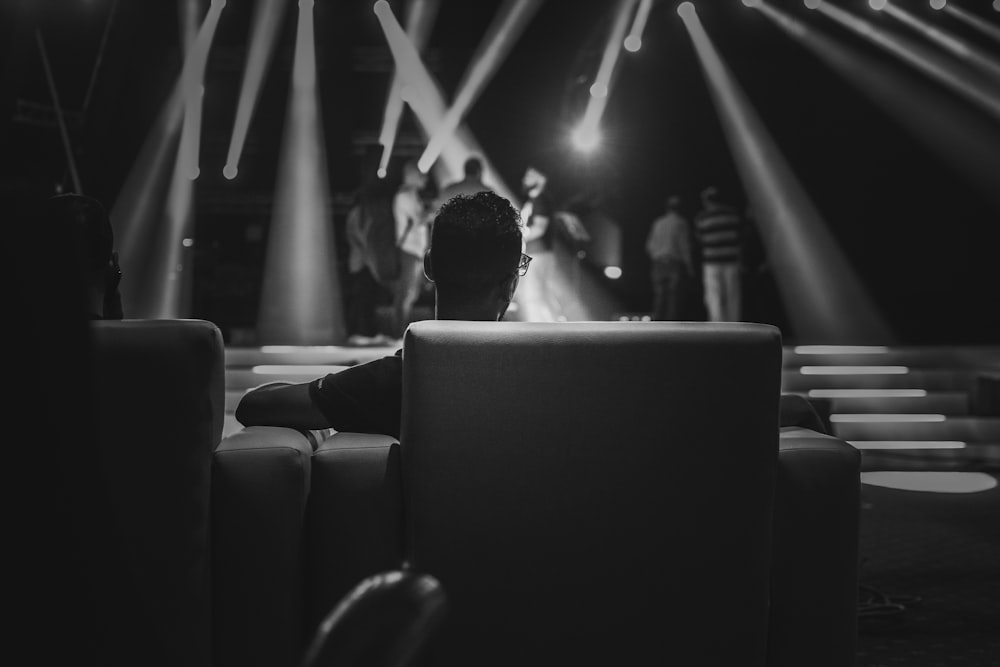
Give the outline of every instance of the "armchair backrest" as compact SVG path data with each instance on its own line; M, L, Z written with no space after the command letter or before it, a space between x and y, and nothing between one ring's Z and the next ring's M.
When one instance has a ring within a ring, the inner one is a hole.
M448 593L451 611L434 649L433 664L659 664L669 657L673 664L763 664L766 650L771 521L777 451L781 356L780 332L772 326L740 323L488 323L431 321L412 324L405 337L401 447L406 557L411 567L437 578Z
M109 503L117 542L103 545L109 562L118 564L100 584L111 594L107 618L100 620L111 638L103 664L115 666L128 664L204 666L211 665L211 614L209 514L211 455L221 438L224 413L224 354L221 333L215 324L201 320L129 320L94 322L93 331L95 393L93 397L98 431L98 450L93 455L100 458L102 479L93 481L96 489L103 490Z

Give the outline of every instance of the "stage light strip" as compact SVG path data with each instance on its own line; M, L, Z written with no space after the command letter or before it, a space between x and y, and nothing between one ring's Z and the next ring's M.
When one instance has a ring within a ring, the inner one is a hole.
M230 180L236 178L247 135L260 94L261 89L273 55L277 36L283 21L288 3L283 0L257 0L252 21L252 26L247 59L243 74L234 122L223 173L224 177Z
M451 104L441 123L431 137L418 161L418 168L426 173L440 155L444 143L451 140L457 127L495 73L532 18L543 4L542 0L505 0L495 15L486 35L475 53Z
M618 61L629 20L637 0L620 0L619 4L594 82L590 88L590 94L582 118L573 133L574 143L580 148L587 150L594 148L599 141L600 136L599 131L601 121L609 99L612 77Z
M848 440L847 443L860 450L935 450L962 449L966 448L967 443L960 441L931 440L925 441L906 440L886 441L882 440L876 441Z
M696 51L738 172L761 227L760 232L793 328L800 339L829 341L833 343L891 343L893 336L887 324L851 267L836 241L743 91L719 55L701 23L693 4L685 1L678 8Z
M800 367L800 373L803 375L897 375L909 373L909 367L898 365L889 365L883 366L873 365L856 366L858 365L825 365L819 366L809 365Z
M1000 78L1000 64L993 58L982 51L956 37L952 34L937 28L891 2L885 6L883 11L963 60L981 69L991 76Z
M1000 173L1000 135L993 120L954 96L939 94L919 71L913 70L908 77L892 63L849 45L805 24L775 5L759 4L764 15L838 74L890 114L918 141L937 154L979 190L980 194L1000 208L1000 193L993 174Z
M942 414L896 413L839 413L830 415L830 423L929 423L946 421L946 416Z
M637 52L641 47L644 30L647 23L652 4L652 0L641 0L631 27L623 43L623 47L630 52Z
M259 365L251 367L254 374L267 375L299 375L315 377L332 373L336 373L350 367L345 365L327 365Z
M977 16L961 8L949 3L942 9L950 15L1000 43L1000 28ZM997 4L1000 0L994 0L994 9L1000 12L1000 5Z
M299 0L292 75L267 247L257 324L258 340L263 344L301 345L340 344L346 339L337 257L332 225L327 164L318 92L313 0Z
M881 354L888 353L889 349L887 346L841 345L800 345L793 348L796 354L810 355L815 354L821 355L832 354Z
M928 392L923 389L812 389L808 391L808 396L815 398L922 398L927 396Z
M377 176L381 178L387 177L388 165L391 157L400 120L402 116L404 103L402 87L403 83L397 67L394 72L387 97L379 139L382 150ZM406 17L406 32L418 53L422 50L429 36L440 5L440 0L411 0Z
M868 21L853 15L823 0L817 5L816 10L848 29L891 53L997 118L1000 119L1000 97L990 93L980 82L971 80L967 72L952 65L918 43L884 31Z

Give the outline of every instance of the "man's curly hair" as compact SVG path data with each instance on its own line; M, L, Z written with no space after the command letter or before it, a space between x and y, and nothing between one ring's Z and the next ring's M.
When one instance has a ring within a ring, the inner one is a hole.
M519 263L522 247L522 238L519 213L507 199L489 191L483 191L470 195L457 195L443 204L433 223L430 251L435 283L439 292L453 299L469 299L483 296L514 273Z

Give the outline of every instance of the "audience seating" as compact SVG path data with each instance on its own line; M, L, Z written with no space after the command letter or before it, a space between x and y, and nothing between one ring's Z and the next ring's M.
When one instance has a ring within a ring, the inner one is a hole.
M110 530L93 533L112 538L89 544L97 570L92 572L102 604L100 615L102 664L115 667L135 665L205 667L212 665L210 533L210 492L212 455L222 435L224 412L224 352L222 336L214 323L198 320L129 320L93 322L92 333L95 390L92 396L73 396L73 400L93 400L100 479L92 480L91 490L110 508L110 516L91 519L109 522Z
M429 652L427 665L661 664L832 666L853 664L856 644L857 549L860 455L846 442L805 427L779 428L781 341L777 328L745 323L488 323L428 321L412 324L405 338L402 438L338 432L313 453L303 541L305 633L314 633L324 614L363 578L399 566L436 577L448 595L450 612ZM262 627L254 642L271 641Z

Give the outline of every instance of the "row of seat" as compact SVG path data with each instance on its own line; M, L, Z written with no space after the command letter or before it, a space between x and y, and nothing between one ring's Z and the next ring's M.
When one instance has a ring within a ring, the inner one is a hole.
M779 428L781 341L777 328L745 323L523 323L417 322L405 335L402 438L341 432L324 439L285 428L252 427L222 439L224 345L217 328L207 321L172 320L95 323L104 489L113 506L129 570L120 574L140 591L146 613L125 610L107 626L147 637L151 656L144 664L218 666L297 665L325 615L364 578L396 568L429 575L441 582L449 612L424 659L428 665L572 664L851 665L855 650L860 456L842 440L805 428ZM120 655L106 664L136 664L135 656Z

